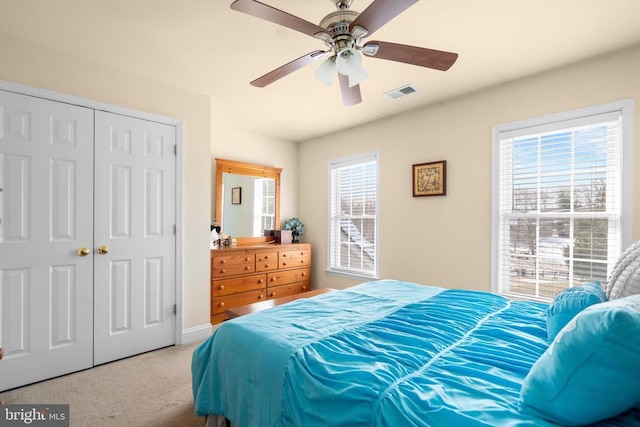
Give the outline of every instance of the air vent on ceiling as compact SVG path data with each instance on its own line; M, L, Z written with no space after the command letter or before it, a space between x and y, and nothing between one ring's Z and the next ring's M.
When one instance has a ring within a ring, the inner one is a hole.
M408 84L406 85L401 87L385 93L386 96L392 99L397 99L416 92L419 90L412 84Z

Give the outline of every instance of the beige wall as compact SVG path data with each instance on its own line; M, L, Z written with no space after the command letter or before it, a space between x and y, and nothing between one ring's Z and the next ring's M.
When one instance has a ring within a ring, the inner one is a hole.
M448 287L490 290L491 258L491 129L493 125L629 98L640 99L640 46L592 60L499 86L427 108L303 143L300 152L300 216L306 223L304 240L314 243L313 286L342 288L361 282L326 273L326 240L327 160L372 150L380 150L380 235L378 240L381 277L400 279ZM447 160L447 196L412 198L411 164ZM636 105L634 121L634 170L640 163L640 106ZM636 196L634 202L634 239L640 238L640 197ZM640 187L640 173L634 173L634 194Z
M209 97L184 90L134 75L40 48L5 37L0 37L0 79L130 108L184 120L183 159L183 237L183 296L184 302L183 327L187 329L205 325L209 322L209 244L208 233L210 206L210 176L211 102Z
M344 287L360 282L326 274L326 166L329 159L372 150L380 150L381 196L380 272L382 277L402 279L431 284L490 290L491 158L491 125L627 98L640 98L640 47L500 86L424 109L300 144L274 139L226 127L223 107L209 97L7 38L0 37L0 79L181 119L184 123L183 240L184 329L207 325L209 317L209 251L208 230L212 210L213 158L218 157L282 167L282 220L298 215L306 224L303 240L314 244L314 287ZM442 159L448 162L448 193L447 197L411 198L411 164ZM640 107L635 107L635 165L639 164ZM640 197L634 201L635 238L640 237ZM635 173L634 188L640 188L640 174Z
M233 129L225 126L224 115L224 106L217 107L214 101L213 108L211 154L211 187L215 192L215 158L219 158L258 164L266 166L282 168L281 179L281 223L293 216L300 216L297 206L298 188L298 154L299 144L267 137L238 129ZM211 205L211 219L215 217L215 197L213 195Z

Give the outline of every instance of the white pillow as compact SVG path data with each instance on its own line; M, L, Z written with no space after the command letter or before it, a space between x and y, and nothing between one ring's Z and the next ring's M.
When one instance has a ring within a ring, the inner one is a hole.
M608 299L615 299L633 295L640 294L640 240L631 245L622 253L613 269L607 285L606 294Z

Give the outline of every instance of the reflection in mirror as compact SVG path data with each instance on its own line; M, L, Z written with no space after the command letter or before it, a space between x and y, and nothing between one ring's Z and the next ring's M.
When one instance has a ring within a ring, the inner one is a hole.
M254 243L267 240L264 236L264 229L279 229L279 208L280 178L281 168L276 168L221 159L216 159L216 214L215 219L216 225L220 225L224 234Z
M275 178L265 178L229 173L223 173L222 180L222 214L223 232L232 236L247 236L256 237L263 236L266 229L275 229Z

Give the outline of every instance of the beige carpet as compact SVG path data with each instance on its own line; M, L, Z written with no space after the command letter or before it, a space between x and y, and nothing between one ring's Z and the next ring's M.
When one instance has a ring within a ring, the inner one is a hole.
M171 347L147 353L50 380L0 393L0 401L7 403L25 403L32 404L61 403L70 404L70 425L75 427L90 426L102 426L133 427L138 426L189 427L193 426L204 427L205 419L194 416L191 386L191 355L197 344L190 344L182 346Z

